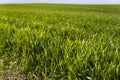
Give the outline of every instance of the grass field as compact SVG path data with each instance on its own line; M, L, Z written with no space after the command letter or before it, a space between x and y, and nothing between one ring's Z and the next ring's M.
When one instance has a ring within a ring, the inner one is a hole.
M55 4L18 4L14 5L13 4L9 5L0 5L0 80L4 79L9 80L17 79L18 80L57 80L120 80L120 5L89 5Z

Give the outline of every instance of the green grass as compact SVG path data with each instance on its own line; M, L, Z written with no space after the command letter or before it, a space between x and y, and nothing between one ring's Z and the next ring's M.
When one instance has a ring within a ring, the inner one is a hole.
M28 78L28 79L49 80L120 80L120 5L84 5L50 4L19 4L15 5L11 4L12 5L0 5L0 72L0 79L6 78L6 75L10 77L14 75L18 78L23 79Z

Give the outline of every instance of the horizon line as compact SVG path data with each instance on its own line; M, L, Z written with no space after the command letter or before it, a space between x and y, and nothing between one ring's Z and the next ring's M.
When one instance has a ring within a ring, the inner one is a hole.
M41 2L40 3L34 2L29 3L31 2L27 3L28 2L21 2L19 3L15 2L13 3L0 3L1 4L83 4L90 5L88 4L93 5L91 4L96 5L100 5L98 4L103 5L105 4L106 5L120 5L120 3L56 3L52 2L54 3Z

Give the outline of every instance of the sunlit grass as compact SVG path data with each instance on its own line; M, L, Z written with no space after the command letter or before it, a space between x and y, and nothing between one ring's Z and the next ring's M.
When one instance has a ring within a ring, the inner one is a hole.
M23 5L17 4L19 5L0 5L0 65L1 75L5 74L11 76L9 77L16 76L16 78L22 77L20 78L23 79L27 78L30 79L50 80L48 79L55 80L66 80L64 79L71 80L120 80L120 14L120 5L67 5L39 4L35 4ZM7 72L9 69L13 75L9 75ZM14 78L9 78L12 79Z

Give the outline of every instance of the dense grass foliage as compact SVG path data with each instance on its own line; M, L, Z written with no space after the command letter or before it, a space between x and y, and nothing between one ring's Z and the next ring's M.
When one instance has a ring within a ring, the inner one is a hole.
M120 80L120 5L79 5L45 4L19 4L15 5L0 5L0 71L1 69L0 75L6 74L9 69L12 73L17 75L16 76L20 75L24 75L29 78L34 79L32 78L43 80Z

